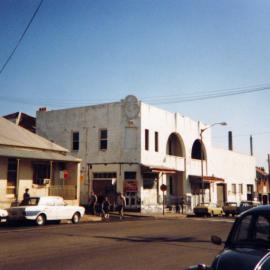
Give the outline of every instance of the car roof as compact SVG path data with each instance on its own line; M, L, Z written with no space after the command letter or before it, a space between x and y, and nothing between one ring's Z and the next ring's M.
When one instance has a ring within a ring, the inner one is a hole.
M44 199L43 198L49 199L47 198L63 198L60 196L32 196L29 198L37 198L42 199L40 198Z
M261 205L254 207L245 211L241 214L240 213L240 217L245 215L248 214L256 214L265 213L270 214L270 205Z

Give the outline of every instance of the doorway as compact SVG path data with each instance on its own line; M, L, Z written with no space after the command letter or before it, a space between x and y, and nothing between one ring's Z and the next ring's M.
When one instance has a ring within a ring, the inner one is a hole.
M219 206L223 206L226 201L226 185L222 183L218 184L217 185L217 203Z

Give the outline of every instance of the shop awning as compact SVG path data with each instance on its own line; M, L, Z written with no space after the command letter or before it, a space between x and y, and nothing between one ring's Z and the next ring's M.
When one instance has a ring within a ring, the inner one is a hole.
M145 165L141 165L141 172L144 173L158 173L173 174L177 173L177 170L174 170L174 169L163 166L159 166Z
M222 178L217 177L213 176L203 176L203 181L207 183L223 182L226 181ZM202 180L201 176L199 176L189 175L189 181L192 183L201 183L201 178Z

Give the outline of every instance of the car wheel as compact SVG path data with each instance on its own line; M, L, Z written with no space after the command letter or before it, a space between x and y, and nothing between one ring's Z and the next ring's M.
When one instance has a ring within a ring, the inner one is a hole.
M76 212L73 216L72 219L72 223L75 224L79 223L81 217L80 213Z
M46 219L45 215L41 214L42 215L38 215L35 221L36 225L41 226L42 226L46 223Z

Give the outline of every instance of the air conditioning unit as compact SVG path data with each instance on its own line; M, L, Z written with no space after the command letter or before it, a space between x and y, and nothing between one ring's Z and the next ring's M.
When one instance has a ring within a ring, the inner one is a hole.
M51 180L52 179L43 179L43 184L45 185L49 185Z

